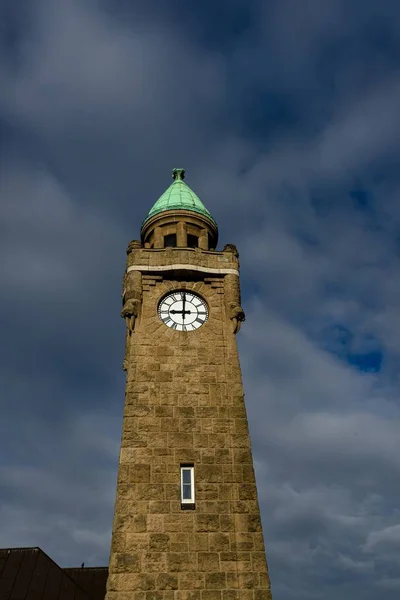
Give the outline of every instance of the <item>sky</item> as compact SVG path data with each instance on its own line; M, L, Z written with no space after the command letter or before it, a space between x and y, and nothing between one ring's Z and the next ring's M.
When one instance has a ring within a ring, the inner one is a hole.
M204 0L200 2L148 0L0 0L0 487L0 546L39 546L62 566L100 566L108 562L124 395L124 323L120 317L122 280L127 242L139 238L141 221L170 182L172 167L185 167L187 184L199 195L220 226L220 246L234 242L240 251L242 294L246 318L238 339L266 546L274 600L394 600L400 596L400 385L399 368L400 354L400 4L395 0Z

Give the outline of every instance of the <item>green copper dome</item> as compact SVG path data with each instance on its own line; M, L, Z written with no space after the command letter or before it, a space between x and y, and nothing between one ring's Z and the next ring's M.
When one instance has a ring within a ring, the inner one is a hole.
M198 213L206 217L216 224L215 221L198 196L191 190L183 180L185 173L185 169L173 169L172 174L174 181L170 186L160 197L151 209L143 224L143 225L152 217L162 212L172 210L186 210Z

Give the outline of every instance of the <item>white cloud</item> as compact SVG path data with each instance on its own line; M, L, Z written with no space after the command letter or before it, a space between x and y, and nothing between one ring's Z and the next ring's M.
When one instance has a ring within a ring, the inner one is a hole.
M381 544L384 545L391 546L398 549L400 546L400 524L396 524L382 529L378 531L372 531L368 534L365 546L365 551L375 550L377 546Z

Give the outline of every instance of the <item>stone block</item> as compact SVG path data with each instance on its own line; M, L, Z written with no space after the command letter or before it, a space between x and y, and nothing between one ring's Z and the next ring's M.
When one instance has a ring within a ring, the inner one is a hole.
M253 600L253 592L252 590L244 589L240 589L236 590L226 590L222 592L222 600Z
M178 433L179 431L179 419L178 419L174 417L166 417L161 419L161 430L164 432L174 432ZM173 408L169 406L167 407L164 408ZM163 408L165 407L161 407L159 408Z
M194 433L193 438L194 443L194 447L198 449L205 448L209 448L210 444L209 441L210 436L208 434L200 433Z
M220 516L220 531L224 532L228 532L235 531L235 520L233 516L231 515L225 514Z
M255 485L251 484L244 484L240 486L239 493L239 499L242 500L257 500L257 491Z
M130 483L139 483L141 482L146 483L150 482L150 464L143 464L133 463L129 465L129 476L128 478Z
M236 435L237 434L242 434L246 435L247 438L248 436L248 426L247 419L245 418L236 418L234 421L234 426Z
M222 482L222 470L221 466L216 465L212 464L200 464L196 469L196 481L199 483L217 483Z
M209 447L212 448L220 448L226 445L227 440L226 439L226 435L221 433L212 433L214 434L209 436ZM233 436L234 435L230 435L230 440Z
M255 590L259 585L259 574L250 572L239 572L238 575L238 587L241 589L250 589Z
M143 484L139 483L132 486L132 497L138 500L165 500L165 485L161 484Z
M182 522L183 524L182 515L180 514L168 514L170 515L165 515L164 520L164 531L167 532L178 532L182 531Z
M137 533L146 532L147 530L147 515L143 514L137 514L139 515L134 515L130 523L130 527L129 528L132 533Z
M157 577L157 589L162 590L178 590L178 579L177 575L172 574L168 573L160 573Z
M159 448L164 449L168 447L168 436L167 432L148 432L146 435L146 444L150 448Z
M204 513L219 514L219 515L230 512L230 506L229 502L211 501L203 501L198 503L198 509L199 513Z
M195 416L195 408L192 406L178 406L174 408L174 416L177 418L194 418Z
M168 566L168 558L169 554L165 552L144 552L141 554L142 568L143 572L148 573L157 573L162 572L169 571Z
M162 514L150 514L148 515L147 516L147 531L152 532L164 532L164 515Z
M221 464L219 465L228 464L232 464L233 462L231 449L229 448L216 448L215 451L215 460L216 464Z
M217 552L213 552L207 551L209 552L199 552L197 556L198 556L198 571L220 571L220 566L219 555Z
M254 543L254 550L256 551L260 551L265 553L265 550L263 536L262 532L257 532L259 533L253 533Z
M173 552L188 552L193 548L189 548L189 544L188 542L189 538L189 534L185 533L171 533L170 536L170 550Z
M231 549L236 551L250 551L254 549L254 541L252 533L238 532L234 533L236 534L231 534Z
M189 551L193 552L203 551L207 551L209 548L208 539L209 541L209 534L205 533L193 533L188 536Z
M168 433L168 447L173 448L193 448L193 433Z
M209 533L209 547L210 551L220 552L223 551L228 551L231 549L230 540L229 534L225 533L217 532L219 533Z
M111 555L110 566L110 571L114 573L134 573L140 571L140 559L138 554L134 553L114 553Z
M219 514L197 514L195 521L195 527L197 532L201 532L218 531L220 526Z
M170 545L170 538L169 534L161 533L153 533L149 535L149 550L152 552L163 552L168 550Z
M197 501L204 500L217 500L220 496L220 488L217 484L209 483L199 483L197 480L196 489L196 493Z
M112 535L111 546L111 552L125 552L127 549L126 535L125 533L121 533L115 532L113 536Z
M198 590L180 590L176 592L175 599L176 600L201 600L201 595L200 597L201 592Z
M221 591L219 590L203 590L201 593L201 600L221 600L222 596L221 595Z
M155 417L163 417L172 418L174 415L174 407L169 405L159 405L161 406L156 406L154 407Z
M203 589L205 584L204 583L204 579L205 575L203 573L197 572L184 572L179 574L179 588L185 590L183 589L194 590Z
M259 587L265 589L270 589L270 583L269 579L268 574L265 570L264 572L260 572L258 573L259 577Z
M212 419L212 423L213 433L230 433L234 431L234 423L233 419L220 418Z
M201 424L197 419L191 418L182 418L180 419L179 420L179 432L186 433L196 433L201 431Z
M167 556L168 558L168 571L172 573L187 571L196 571L197 564L196 557L195 553L184 552L180 553L169 552Z
M265 572L266 570L266 557L264 552L255 552L255 551L251 553L252 564L254 572Z
M262 528L260 515L261 514L257 513L255 514L251 514L247 515L247 527L249 532L260 532L261 534ZM262 534L261 537L262 539Z
M233 450L234 463L239 464L252 464L252 458L251 451L249 447L235 447Z
M168 514L171 512L170 501L151 501L153 500L149 501L149 513L156 514Z
M193 410L195 410L195 414L196 418L204 419L205 418L211 418L216 417L217 413L217 411L216 407L210 406L198 406ZM209 404L210 400L208 394L204 397L206 398Z
M269 587L266 589L262 589L254 590L254 600L272 600L271 592Z
M220 572L213 572L211 573L206 573L205 578L205 585L206 589L213 589L217 590L221 589L225 589L227 584L226 577L226 573Z
M149 538L147 533L131 533L128 531L126 535L126 552L132 552L142 550L147 550L149 543Z

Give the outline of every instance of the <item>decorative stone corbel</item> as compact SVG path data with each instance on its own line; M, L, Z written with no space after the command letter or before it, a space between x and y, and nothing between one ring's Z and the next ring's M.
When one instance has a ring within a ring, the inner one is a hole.
M232 301L229 305L229 317L232 323L232 330L234 334L238 333L241 327L242 322L245 321L245 314L243 308L239 305Z
M224 280L225 296L227 315L232 324L232 330L234 334L238 334L242 323L245 319L245 314L243 309L241 306L240 291L239 276L232 274L226 274Z
M123 306L121 313L121 317L125 319L126 327L126 335L125 354L123 362L123 370L126 371L128 367L130 354L130 343L132 334L135 328L136 322L140 314L140 310L142 302L142 277L141 273L136 271L131 273L125 273L124 277L122 298Z

